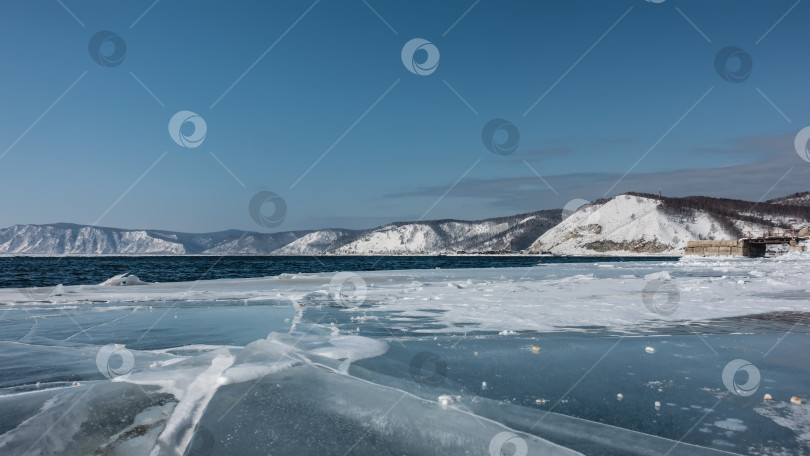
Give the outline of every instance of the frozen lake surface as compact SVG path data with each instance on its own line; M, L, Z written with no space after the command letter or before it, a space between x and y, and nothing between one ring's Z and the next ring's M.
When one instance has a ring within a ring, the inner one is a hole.
M74 285L28 289L0 288L0 454L81 454L122 455L312 454L401 455L707 454L810 455L810 410L806 404L791 403L791 397L810 399L808 256L793 255L772 259L746 259L540 263L533 267L405 270L284 274L271 277L139 284L133 277L119 277L101 285Z

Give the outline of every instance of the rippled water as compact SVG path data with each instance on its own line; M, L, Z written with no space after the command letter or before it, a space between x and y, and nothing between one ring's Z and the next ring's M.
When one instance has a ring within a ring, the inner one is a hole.
M98 284L115 275L126 273L134 274L146 282L165 282L273 276L281 273L390 270L409 269L517 267L533 266L539 264L611 262L636 261L677 261L676 257L633 258L611 257L547 257L525 256L330 256L263 256L259 257L243 256L214 257L210 256L181 256L167 257L142 256L138 257L0 257L0 288L84 284Z

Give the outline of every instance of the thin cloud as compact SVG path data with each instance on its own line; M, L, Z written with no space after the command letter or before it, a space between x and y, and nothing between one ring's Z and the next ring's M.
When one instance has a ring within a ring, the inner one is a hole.
M734 138L719 145L695 147L691 150L700 154L706 153L727 155L732 156L742 156L746 155L756 157L764 158L771 155L788 151L793 149L793 143L795 134L772 135L762 135Z
M752 136L731 140L724 152L740 154L756 152L758 158L752 162L727 166L702 168L697 167L666 171L630 174L613 190L614 195L631 191L657 193L660 189L665 196L702 195L755 201L810 190L810 164L800 159L793 149L793 137L786 135L772 136ZM507 208L516 211L530 211L562 207L569 199L580 198L591 200L599 198L620 177L622 173L575 173L543 176L558 193L559 197L536 177L527 172L527 176L489 179L468 178L459 183L447 197L478 199L483 207L496 209L500 212ZM387 195L386 198L434 198L446 192L446 184L412 189Z

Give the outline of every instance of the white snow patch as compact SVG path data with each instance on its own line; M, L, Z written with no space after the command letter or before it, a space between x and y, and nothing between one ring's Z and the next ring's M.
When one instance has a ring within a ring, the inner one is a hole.
M136 276L131 274L124 273L112 277L99 285L104 286L122 286L143 285L147 283L142 281Z
M727 418L727 419L713 422L713 426L726 430L737 432L742 432L747 430L748 428L743 421L738 419L732 418Z

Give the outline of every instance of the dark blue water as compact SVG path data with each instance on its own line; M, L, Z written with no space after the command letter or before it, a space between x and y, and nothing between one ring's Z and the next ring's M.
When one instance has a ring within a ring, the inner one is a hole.
M215 257L211 256L145 257L120 256L116 257L0 257L0 288L63 285L98 284L115 275L125 273L133 274L148 282L165 282L274 276L285 273L310 273L344 271L400 270L404 269L530 267L542 263L579 263L641 261L677 261L679 257L566 257L510 256L334 256L321 257L309 256L237 256Z

